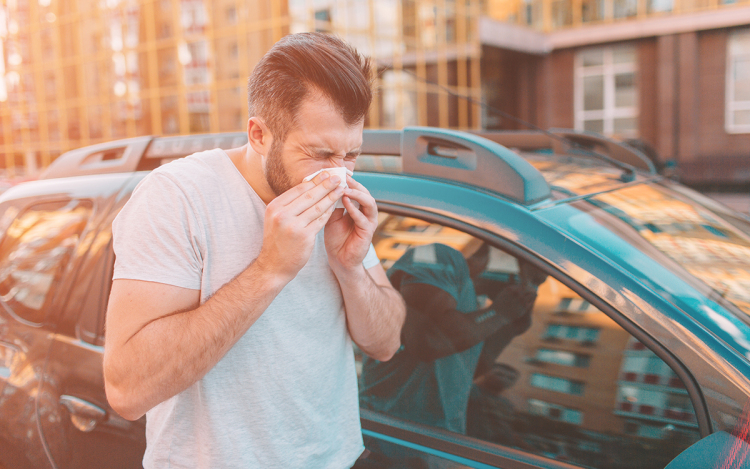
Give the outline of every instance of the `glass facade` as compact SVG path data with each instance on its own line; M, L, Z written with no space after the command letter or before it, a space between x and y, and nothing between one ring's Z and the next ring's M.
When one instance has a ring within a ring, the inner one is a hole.
M750 0L697 0L685 1L663 0L487 0L487 14L494 19L522 25L545 31L579 27L585 25L615 22L624 20L641 19L652 16L662 16L666 14L683 14L749 4Z
M0 177L30 177L64 151L92 144L141 135L173 135L244 130L247 117L245 83L255 64L274 43L286 34L303 31L322 31L337 34L374 59L378 67L373 79L380 88L366 123L367 127L400 127L413 124L460 128L478 128L479 107L450 97L442 87L478 100L481 96L479 77L480 48L476 24L483 7L481 2L462 0L290 0L286 2L217 0L0 0Z

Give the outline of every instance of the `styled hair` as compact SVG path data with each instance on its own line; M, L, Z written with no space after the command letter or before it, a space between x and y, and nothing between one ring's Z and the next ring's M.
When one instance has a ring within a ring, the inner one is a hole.
M248 81L248 101L249 115L261 117L277 141L283 142L288 132L294 125L300 106L306 98L317 92L331 101L348 125L354 125L364 119L372 100L372 81L370 73L370 59L362 56L354 48L335 36L310 32L285 36L270 49L255 67Z

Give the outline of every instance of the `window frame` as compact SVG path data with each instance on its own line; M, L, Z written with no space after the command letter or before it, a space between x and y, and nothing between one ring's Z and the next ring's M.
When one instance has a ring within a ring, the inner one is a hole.
M698 382L677 357L634 323L584 286L549 264L522 245L485 230L445 215L393 203L377 201L378 211L393 215L410 217L456 229L483 240L522 260L530 263L556 279L606 315L670 366L683 383L694 409L700 437L705 438L713 432L708 409ZM387 439L395 438L406 442L406 446L411 447L415 444L475 461L500 467L537 468L570 468L569 464L561 464L553 460L522 451L414 422L405 421L377 412L360 409L363 434L380 434Z
M599 119L603 121L601 134L608 136L617 136L625 138L637 138L641 135L639 131L640 117L639 99L640 93L638 78L638 47L630 42L620 45L614 45L582 48L576 51L574 62L574 130L584 131L585 121ZM628 107L616 107L615 98L615 76L624 73L633 73L635 81L635 105ZM603 76L603 108L599 110L584 110L584 79L592 76ZM615 64L613 60L613 49L626 46L632 47L635 53L635 57L633 62L621 64ZM601 66L583 67L583 56L586 51L602 50L603 62ZM636 129L632 132L625 132L615 133L614 128L614 120L621 118L636 118Z
M115 257L113 247L113 240L110 234L110 240L104 248L104 252L100 258L101 266L96 271L103 275L100 287L106 285L105 291L99 299L101 303L99 308L93 315L89 312L90 317L84 317L87 312L83 309L76 320L75 331L76 338L92 346L103 347L105 340L105 329L106 309L111 291ZM88 326L93 324L95 330L91 330ZM86 255L87 259L90 254L90 248ZM75 279L78 280L78 274Z
M736 36L743 35L747 35L750 43L750 28L741 28L730 31L728 35L726 48L727 54L727 58L725 82L725 129L727 133L736 134L750 133L750 124L742 125L734 123L734 113L737 111L750 111L750 100L738 101L734 100L734 89L735 81L734 77L735 67L735 58L745 58L750 62L750 50L736 55L732 53L732 43Z

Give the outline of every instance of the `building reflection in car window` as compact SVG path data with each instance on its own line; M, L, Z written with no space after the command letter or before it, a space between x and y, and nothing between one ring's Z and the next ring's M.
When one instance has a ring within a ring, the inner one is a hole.
M389 363L362 359L360 397L362 407L396 417L584 467L601 469L642 468L662 468L674 457L700 438L692 403L682 382L667 364L601 311L556 280L532 269L524 274L527 264L491 246L485 268L479 275L471 274L472 255L481 257L486 245L454 229L409 218L383 215L374 241L379 257L389 266L390 279L406 293L408 309L402 348ZM451 317L458 313L474 320L493 303L500 314L505 310L518 315L516 328L498 327L499 333L475 333L472 340L456 341L446 329L467 330L465 324L446 320L428 323L428 316ZM379 444L371 439L368 447L378 460L392 461L382 467L439 467L405 447ZM513 313L511 301L500 293L529 284L523 288L537 291L526 311ZM441 272L426 275L416 271L418 264L445 259ZM474 302L460 294L465 290L475 298ZM416 279L434 288L423 287Z
M615 216L630 226L647 242L681 266L697 280L704 283L744 312L750 315L750 226L747 222L692 200L688 192L677 193L659 184L634 188L629 188L591 198L590 203Z
M12 220L0 244L0 299L16 316L33 323L42 323L46 313L45 306L51 295L54 286L78 241L90 215L92 204L88 201L71 200L66 201L36 204L26 209Z

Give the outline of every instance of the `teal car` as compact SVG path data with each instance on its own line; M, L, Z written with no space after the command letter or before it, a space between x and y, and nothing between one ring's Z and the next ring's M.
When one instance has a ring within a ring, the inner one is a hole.
M402 333L402 348L390 362L377 362L357 353L363 438L367 449L356 468L734 468L747 467L750 375L750 220L655 172L652 164L638 151L597 135L572 131L468 133L430 128L407 128L400 131L366 130L354 177L377 199L380 213L373 244L393 283L405 262L443 269L438 253L451 253L456 268L441 278L471 286L473 325L465 323L454 307L424 296L407 301L416 325ZM137 467L144 449L143 421L126 422L107 405L102 383L103 321L112 267L111 222L139 180L152 168L199 150L241 145L247 138L242 134L168 137L142 137L83 148L59 157L38 181L22 184L0 195L0 366L0 467ZM471 271L480 251L482 269ZM481 328L494 320L498 325L491 331ZM44 224L44 236L33 229Z

